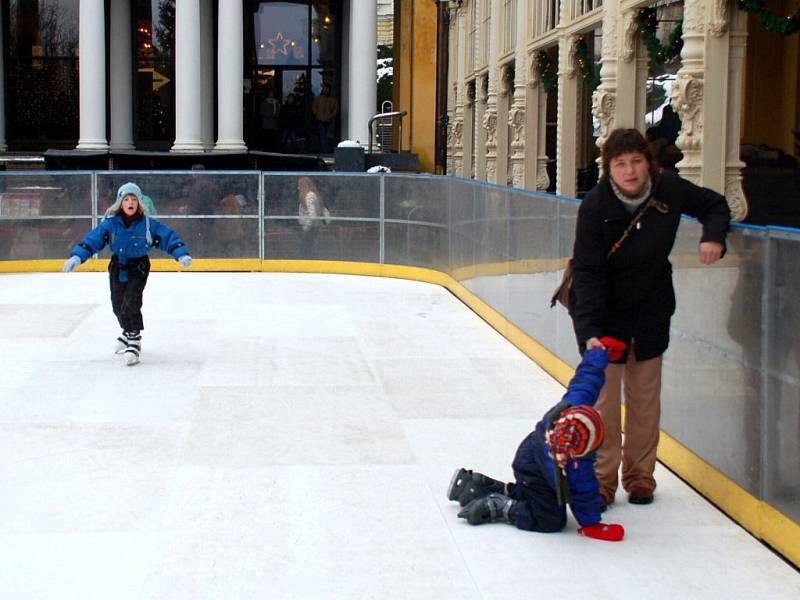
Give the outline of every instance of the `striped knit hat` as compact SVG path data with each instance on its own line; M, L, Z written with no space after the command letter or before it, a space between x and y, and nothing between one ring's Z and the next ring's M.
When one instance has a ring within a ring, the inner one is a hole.
M546 439L549 453L555 464L561 469L565 469L569 460L575 461L592 453L602 444L604 437L604 425L600 415L595 409L587 405L581 405L564 410L554 422L552 428L546 432Z

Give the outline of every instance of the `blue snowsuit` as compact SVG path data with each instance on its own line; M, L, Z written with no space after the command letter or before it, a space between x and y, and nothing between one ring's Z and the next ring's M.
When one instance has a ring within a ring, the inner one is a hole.
M152 247L160 248L176 259L188 254L188 250L176 232L154 219L143 215L126 226L121 213L104 220L73 248L70 255L78 257L82 263L94 254L99 253L108 243L113 254L108 268L112 303L112 307L120 325L124 331L139 331L144 328L141 312L143 291L150 271L148 252Z
M585 352L582 360L561 402L549 410L531 433L520 444L512 465L516 482L508 484L507 496L518 501L514 509L513 516L516 526L521 529L540 532L554 532L562 530L566 524L566 507L559 502L556 490L556 468L549 454L545 439L545 433L563 410L572 406L585 405L594 406L605 381L604 370L608 362L608 353L602 349L593 349ZM569 501L571 510L581 527L601 522L599 485L594 472L595 453L593 452L574 463L570 460L566 469L566 479L571 497Z

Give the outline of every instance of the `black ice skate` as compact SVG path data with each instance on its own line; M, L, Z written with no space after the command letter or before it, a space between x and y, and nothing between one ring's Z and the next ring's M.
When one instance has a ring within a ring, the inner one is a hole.
M466 505L475 499L493 493L506 494L506 485L485 475L462 468L456 470L452 478L447 493L448 500L458 501L461 507Z
M464 518L472 525L477 525L497 521L502 521L513 524L515 523L513 511L516 501L502 494L493 493L486 496L476 499L471 502L458 513L458 517Z

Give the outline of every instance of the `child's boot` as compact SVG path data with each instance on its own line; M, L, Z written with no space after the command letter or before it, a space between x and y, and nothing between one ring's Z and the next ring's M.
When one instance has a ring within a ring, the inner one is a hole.
M515 524L515 521L513 512L517 502L503 494L493 493L486 496L475 499L471 502L458 513L458 517L464 518L472 525L477 525L495 521L502 521Z
M140 359L141 345L141 335L139 331L126 331L124 335L126 339L126 347L124 351L124 357L128 366L132 366L138 363Z
M506 485L483 474L462 468L456 470L451 480L447 493L448 499L458 501L461 507L466 505L476 498L482 497L492 493L506 494Z

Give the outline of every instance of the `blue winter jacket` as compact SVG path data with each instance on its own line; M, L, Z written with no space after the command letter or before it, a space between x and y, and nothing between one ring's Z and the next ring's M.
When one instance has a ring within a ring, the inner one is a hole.
M585 405L594 406L605 381L604 370L608 362L608 353L602 349L593 349L584 353L583 358L561 401L549 410L530 435L523 442L527 447L518 452L514 467L517 478L525 479L525 473L532 471L545 474L547 482L552 489L556 490L556 468L548 452L545 433L563 410L572 406ZM591 453L575 462L570 461L567 466L566 477L571 496L570 509L581 526L588 526L601 521L599 485L594 471L595 453Z
M189 253L184 243L175 231L149 216L143 216L126 227L121 215L118 214L104 220L87 235L84 240L73 248L70 255L79 257L82 263L94 254L99 253L107 243L120 264L119 280L123 282L127 281L127 271L124 267L129 260L136 259L147 256L150 248L155 247L167 252L176 260Z

